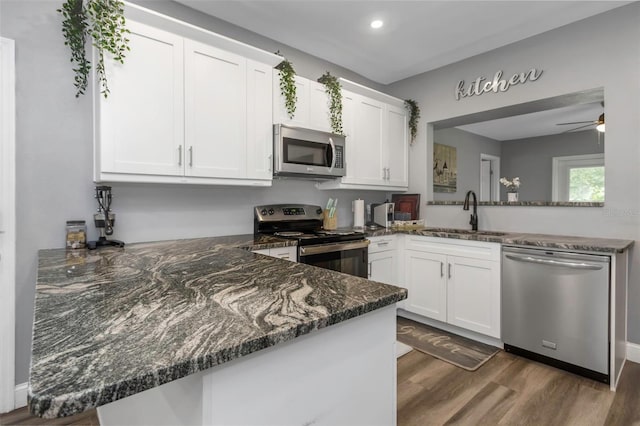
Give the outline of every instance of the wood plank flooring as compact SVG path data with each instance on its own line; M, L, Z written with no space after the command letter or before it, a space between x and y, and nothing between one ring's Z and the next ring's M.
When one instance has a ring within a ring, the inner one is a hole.
M398 426L459 425L640 425L640 364L627 362L617 392L610 392L609 386L513 355L501 351L477 371L469 372L414 350L398 359Z
M398 426L457 425L600 425L613 426L640 425L640 364L627 362L617 392L610 392L608 386L541 364L524 359L501 351L477 371L469 372L415 350L398 359ZM91 410L73 417L50 420L30 416L26 407L0 416L0 425L99 425L96 410Z

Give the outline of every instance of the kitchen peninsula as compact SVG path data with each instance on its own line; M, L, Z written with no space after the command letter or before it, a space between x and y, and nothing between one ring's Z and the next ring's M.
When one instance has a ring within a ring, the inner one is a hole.
M101 424L218 424L266 422L276 424L391 424L395 423L395 303L407 298L407 290L323 269L252 253L248 250L286 246L290 241L248 235L132 244L126 247L89 251L40 250L28 402L33 414L49 418L71 415L97 406Z

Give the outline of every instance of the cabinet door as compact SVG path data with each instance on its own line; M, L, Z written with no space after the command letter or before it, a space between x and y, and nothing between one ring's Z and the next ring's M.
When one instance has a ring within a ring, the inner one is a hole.
M331 126L329 111L329 98L326 92L325 86L323 84L313 81L309 81L309 127L313 129L329 132L333 132Z
M451 272L448 284L448 298L447 321L453 325L494 337L500 338L500 271L499 262L490 261L460 257L448 256L448 262Z
M354 119L355 125L354 132L355 138L347 149L351 149L354 154L354 160L349 163L348 167L352 169L353 173L349 172L355 183L375 185L386 184L383 169L387 166L382 162L383 144L385 137L383 130L385 126L385 104L369 98L358 96L355 100Z
M405 109L391 105L387 105L387 137L385 145L385 158L388 170L387 181L389 185L398 186L408 186L408 131L407 114Z
M393 285L398 285L397 274L397 254L395 250L374 253L369 253L368 258L369 267L368 274L368 278L371 280Z
M200 177L238 178L246 176L246 118L247 104L246 81L246 58L194 41L185 39L185 175Z
M273 116L273 124L284 124L299 127L308 127L309 119L309 86L310 80L295 75L296 96L297 100L295 113L293 118L290 118L286 110L284 97L282 96L280 86L280 73L276 71L273 75L273 91L274 95Z
M247 178L272 180L272 172L273 134L272 119L272 67L251 60L247 60L247 174Z
M446 256L432 253L422 252L407 250L405 253L405 283L409 292L406 305L406 309L417 314L445 322L447 321L447 311L446 264L447 260Z
M358 98L356 94L343 90L342 93L342 105L343 131L345 135L345 153L346 175L342 179L343 182L353 182L356 180L357 146L355 127L356 102Z
M109 81L110 93L107 99L99 95L98 106L98 138L100 146L100 157L96 160L101 172L162 175L183 175L184 103L183 76L183 39L173 34L132 21L127 21L128 35L131 51L124 64L105 59L105 68Z

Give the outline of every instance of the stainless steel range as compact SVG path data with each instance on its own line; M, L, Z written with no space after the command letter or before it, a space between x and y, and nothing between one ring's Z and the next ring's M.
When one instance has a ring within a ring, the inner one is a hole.
M298 262L333 270L366 278L368 262L368 248L369 242L365 237L364 233L350 230L326 230L322 229L323 219L323 212L322 207L314 205L293 204L260 205L254 208L254 233L274 235L282 238L298 240Z

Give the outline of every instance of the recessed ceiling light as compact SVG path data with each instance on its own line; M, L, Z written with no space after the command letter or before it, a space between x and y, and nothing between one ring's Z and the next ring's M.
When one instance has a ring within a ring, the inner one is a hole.
M370 25L372 29L378 29L382 27L384 23L383 22L382 20L373 20Z

